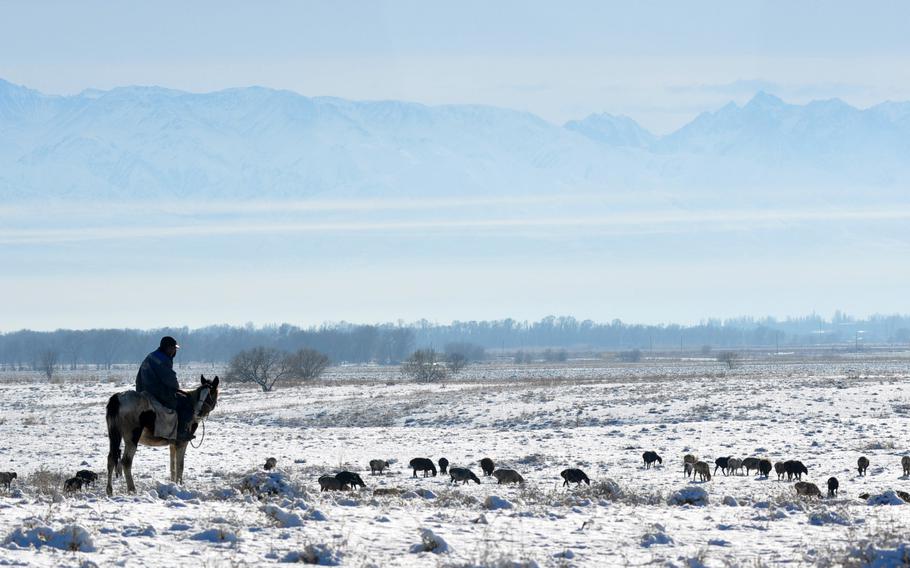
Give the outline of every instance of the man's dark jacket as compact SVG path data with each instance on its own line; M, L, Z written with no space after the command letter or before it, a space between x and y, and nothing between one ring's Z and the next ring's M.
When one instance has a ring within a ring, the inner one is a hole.
M149 354L142 363L136 378L136 392L146 391L156 398L160 403L169 408L176 410L177 406L177 400L176 395L179 385L176 374L173 368L173 359L159 349Z

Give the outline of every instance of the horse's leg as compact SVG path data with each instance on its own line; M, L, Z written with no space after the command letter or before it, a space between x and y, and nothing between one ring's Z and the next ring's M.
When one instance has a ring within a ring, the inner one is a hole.
M127 485L128 492L135 493L135 487L131 471L132 461L142 434L143 429L142 425L134 428L129 438L124 440L124 447L123 454L121 461Z
M121 461L123 472L127 485L128 492L133 493L136 491L131 470L133 458L137 448L136 444L131 441L133 440L125 440L123 454Z
M176 455L177 461L177 484L183 484L184 459L187 446L187 442L183 441L177 443Z
M119 429L115 423L109 423L109 437L110 447L107 459L107 479L106 492L109 497L113 494L112 481L112 476L116 470L118 476L122 474L121 457L121 451L120 447L122 439Z
M169 443L170 465L170 481L176 483L177 481L177 453L176 442L172 441Z
M109 443L109 451L107 459L107 479L106 492L109 497L113 494L112 481L112 476L116 470L118 476L122 474L120 461L121 457L121 451L120 447L122 440L122 435L119 423L119 416L120 404L118 395L114 395L110 398L106 408L106 421L108 429Z

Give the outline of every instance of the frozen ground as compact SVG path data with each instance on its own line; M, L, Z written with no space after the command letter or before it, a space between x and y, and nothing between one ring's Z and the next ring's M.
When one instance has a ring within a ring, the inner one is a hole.
M61 496L62 478L82 468L103 472L107 447L103 415L107 397L132 385L133 370L76 373L50 383L39 377L8 373L0 378L0 469L19 472L9 494L0 488L0 565L203 565L255 565L308 560L352 566L593 566L659 564L683 566L893 563L910 559L910 549L901 543L910 532L910 504L872 505L858 495L910 489L910 480L901 476L900 457L910 453L910 366L905 358L790 362L750 361L731 371L711 362L685 361L614 365L589 361L538 367L481 366L470 368L457 380L434 386L405 382L393 368L337 367L320 383L262 393L242 385L225 383L200 448L188 450L184 487L167 484L167 450L142 447L136 455L137 495L125 495L122 479L115 482L115 497L105 497L102 484L74 496ZM720 455L804 460L811 480L824 490L828 476L839 477L842 492L837 499L798 499L790 483L753 476L721 476L703 484L683 477L681 461L686 452L711 462ZM406 462L416 456L445 457L480 474L482 483L452 487L444 476L413 479ZM344 468L362 473L367 490L319 494L317 476ZM526 485L505 487L483 477L477 461L486 456L523 474ZM558 473L566 467L581 467L595 483L564 489ZM706 490L706 505L671 505L675 492L695 488ZM370 476L367 464L372 457L397 460L386 476ZM640 454L649 448L663 456L663 465L645 471ZM867 477L856 476L855 463L862 454L872 460ZM258 469L270 455L278 458L278 472L267 476ZM401 494L373 496L375 488L398 488ZM180 369L180 378L187 383L199 370Z

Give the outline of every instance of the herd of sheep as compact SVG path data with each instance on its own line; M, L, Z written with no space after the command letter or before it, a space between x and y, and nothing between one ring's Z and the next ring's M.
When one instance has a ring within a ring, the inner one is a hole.
M798 495L822 497L821 490L813 483L802 481L802 475L808 475L808 468L799 460L789 460L773 463L767 459L751 457L741 459L730 456L717 458L714 462L713 474L710 465L691 454L683 456L683 472L685 477L697 477L702 481L710 481L719 469L725 475L750 474L753 470L767 479L773 469L781 481L786 474L788 482L796 479L794 487ZM439 470L430 458L418 457L408 462L415 478L420 471L424 477L438 473L448 474L453 484L473 482L480 484L480 480L470 469L462 467L449 467L449 462L445 457L438 459ZM358 473L343 471L333 475L324 475L318 478L320 491L338 491L367 486ZM497 478L497 484L524 483L524 479L516 470L504 468L497 469L492 459L486 457L479 461L484 476ZM66 493L79 491L97 481L98 475L90 470L79 470L75 476L66 480L63 489ZM585 483L590 485L590 479L582 470L575 468L562 470L563 486ZM391 466L388 460L374 459L369 462L371 474L381 474ZM642 454L645 469L650 469L655 463L662 464L662 459L655 451L647 451ZM9 492L12 481L17 478L16 472L0 472L0 486L4 486ZM833 497L837 495L839 488L838 478L830 477L827 482L828 496ZM869 459L863 456L856 461L859 476L865 476L870 463ZM910 476L910 456L903 456L900 461L904 477ZM276 458L270 457L265 461L264 470L271 470L278 466ZM910 495L903 491L896 491L898 495L910 503Z
M698 478L702 481L708 481L720 470L723 475L749 475L753 470L767 479L773 469L781 481L786 474L788 482L796 479L794 487L798 495L822 497L821 491L816 484L802 480L802 475L808 475L808 469L800 460L789 460L773 463L767 459L751 457L741 459L729 456L717 458L714 462L713 474L708 463L700 460L691 453L683 457L683 472L686 477ZM429 458L419 457L410 460L409 465L415 478L420 471L424 477L448 474L453 484L473 482L480 484L480 480L470 469L462 467L449 467L449 460L443 457L436 464ZM323 475L318 480L321 491L342 490L366 486L361 477L353 472L343 471L334 475ZM484 475L496 478L498 484L516 483L523 484L525 479L515 470L503 468L497 469L492 459L485 457L479 463ZM562 470L563 486L585 483L590 485L590 479L582 470L575 468ZM645 469L650 469L655 463L662 464L662 459L655 451L645 451L642 456ZM380 474L391 465L388 460L375 459L369 462L371 474ZM840 482L834 476L827 480L828 497L836 497ZM869 459L864 456L857 460L858 475L864 476L870 464ZM910 456L905 456L900 459L904 476L910 476ZM268 458L264 467L267 471L277 466L276 458ZM910 495L898 490L898 494L910 503Z
M767 478L773 467L779 481L786 475L788 481L797 480L794 487L798 495L821 497L821 490L813 483L802 481L802 475L808 475L808 468L799 460L789 460L773 463L769 460L752 457L741 459L729 456L715 459L714 476L719 468L724 475L734 475L745 470L744 475L749 475L752 470L758 471L759 475ZM686 477L698 475L701 481L711 481L712 474L709 464L688 453L683 459L683 472ZM662 463L661 459L654 451L646 451L642 457L647 469L655 462ZM836 497L839 487L839 481L835 476L827 479L828 497ZM857 461L857 468L859 476L865 476L870 463L868 457L862 456ZM901 461L903 476L910 476L910 456L902 456ZM896 492L906 501L910 502L910 495L902 491Z

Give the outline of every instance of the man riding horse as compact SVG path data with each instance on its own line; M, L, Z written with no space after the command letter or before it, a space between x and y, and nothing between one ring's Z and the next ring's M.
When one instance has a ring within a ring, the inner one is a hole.
M177 412L178 424L176 440L181 441L189 441L195 438L189 428L194 415L194 409L186 392L180 389L176 374L173 368L173 361L179 348L176 340L170 336L161 337L158 349L149 354L142 363L136 376L136 391L140 393L144 391L154 398L164 406Z

